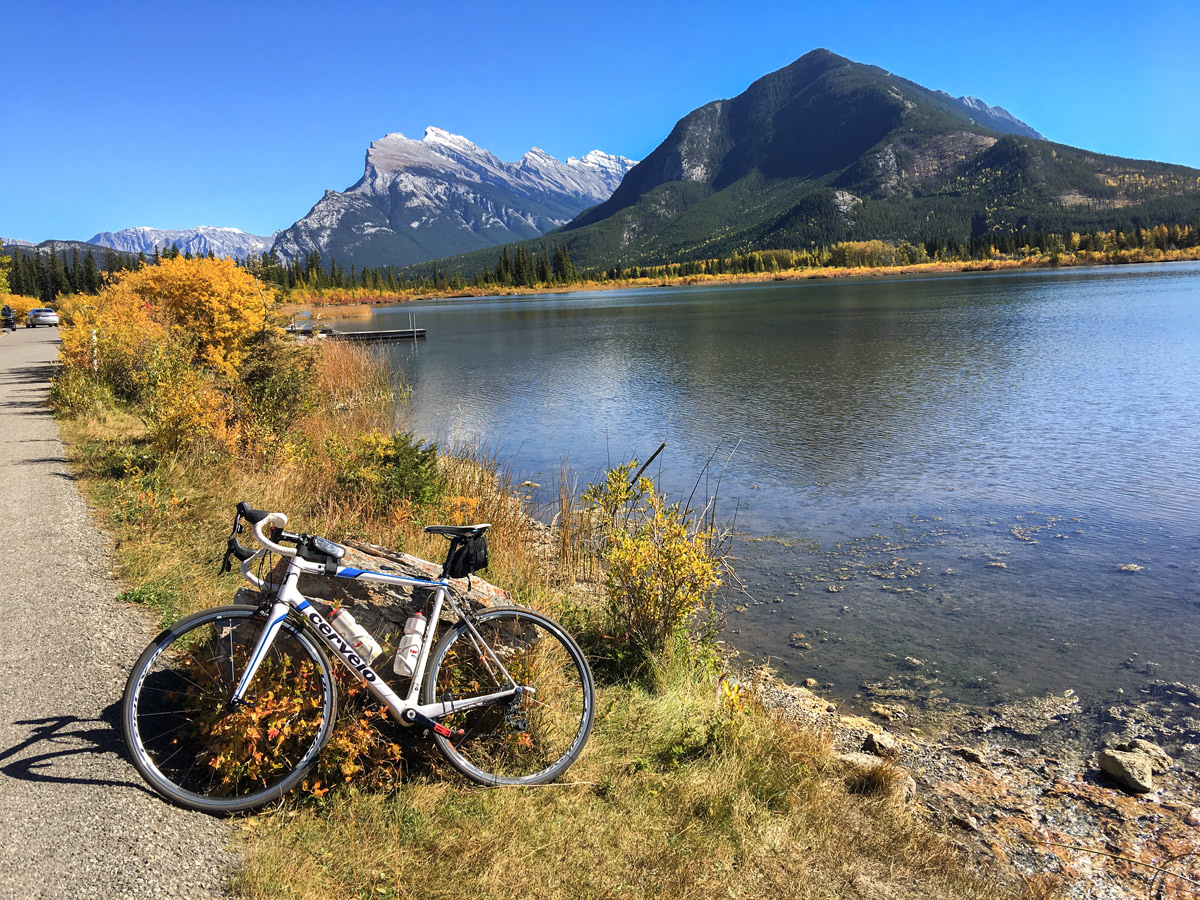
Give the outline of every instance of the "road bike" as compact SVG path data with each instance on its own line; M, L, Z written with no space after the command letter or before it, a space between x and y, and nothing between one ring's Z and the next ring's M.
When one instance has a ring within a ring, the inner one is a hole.
M302 782L330 738L336 720L337 690L329 653L375 696L399 724L429 733L449 763L468 778L489 786L535 785L554 781L578 758L590 733L595 713L594 681L585 657L569 634L551 619L521 607L474 608L449 582L486 565L486 524L425 528L450 540L446 561L438 579L425 579L340 565L346 548L318 536L287 532L285 514L254 509L239 503L225 558L225 570L235 558L245 579L261 591L261 604L220 606L185 617L155 638L132 667L122 702L121 725L133 765L156 792L182 806L218 815L247 810L275 801ZM301 574L405 587L425 595L428 627L410 667L410 682L403 696L390 686L364 650L339 632L319 604L304 597L296 586ZM279 584L251 572L271 552L287 559ZM262 549L251 550L237 540L247 522Z

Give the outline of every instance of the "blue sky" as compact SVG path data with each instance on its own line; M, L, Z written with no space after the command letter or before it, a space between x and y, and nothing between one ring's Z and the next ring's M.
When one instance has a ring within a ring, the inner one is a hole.
M343 190L359 178L368 142L397 130L418 139L428 124L447 128L512 161L535 144L560 159L596 148L640 159L658 145L679 118L710 100L736 95L757 78L818 47L889 70L924 85L1005 107L1053 140L1106 153L1200 166L1200 87L1196 65L1200 9L1198 2L989 4L857 2L567 2L510 4L463 2L201 2L190 4L0 0L5 49L3 101L0 105L0 236L30 240L88 238L98 231L141 225L170 228L225 224L265 235L303 216L326 189Z

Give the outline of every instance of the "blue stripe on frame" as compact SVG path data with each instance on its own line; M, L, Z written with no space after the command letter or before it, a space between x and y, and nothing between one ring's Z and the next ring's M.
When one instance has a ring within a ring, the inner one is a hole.
M406 575L399 575L395 573L388 573L371 570L367 570L351 567L341 567L335 573L338 578L354 579L361 575L375 575L384 578L405 578L405 579L431 585L446 584L444 581L424 579Z

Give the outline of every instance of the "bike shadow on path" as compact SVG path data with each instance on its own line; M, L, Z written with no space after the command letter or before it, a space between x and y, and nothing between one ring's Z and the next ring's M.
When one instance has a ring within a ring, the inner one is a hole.
M112 768L111 762L97 763L99 758L115 757L124 764L124 743L119 732L120 703L114 701L95 720L66 715L16 721L12 725L28 727L27 736L14 745L0 751L0 773L14 779L32 782L133 788L149 793L148 789L138 781L81 774L94 769L98 775L106 768Z

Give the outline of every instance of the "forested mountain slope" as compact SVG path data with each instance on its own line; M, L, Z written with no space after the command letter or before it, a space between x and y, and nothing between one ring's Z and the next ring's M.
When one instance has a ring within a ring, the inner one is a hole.
M661 145L630 171L609 199L580 215L543 243L565 242L577 267L652 265L764 249L824 246L843 240L903 240L935 247L989 235L1020 246L1021 234L1036 231L1068 232L1189 221L1200 217L1200 171L1180 166L1106 156L1045 141L1018 119L979 115L979 107L873 67L859 64L824 50L817 50L760 79L735 98L711 102L679 120ZM495 252L443 261L442 271L468 274L495 263ZM977 118L1016 133L1003 133L978 123Z

